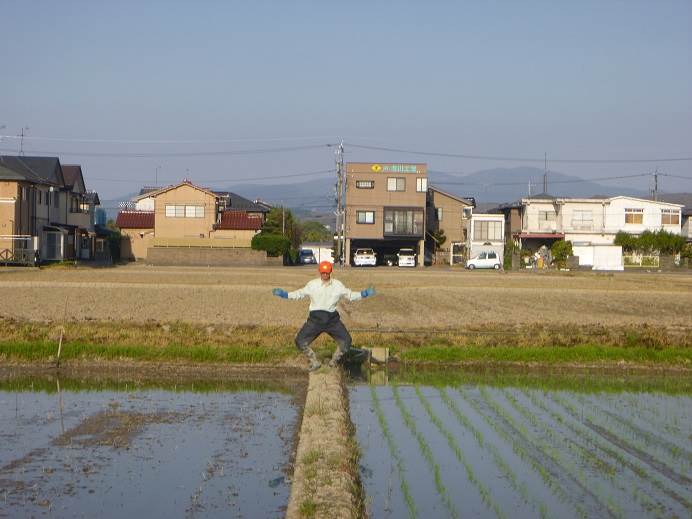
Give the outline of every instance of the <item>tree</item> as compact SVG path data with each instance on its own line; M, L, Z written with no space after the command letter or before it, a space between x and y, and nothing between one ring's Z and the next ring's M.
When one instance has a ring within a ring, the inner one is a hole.
M286 255L291 248L290 240L280 234L276 234L266 233L263 231L253 237L251 243L251 248L254 250L262 250L267 252L267 255L276 257Z
M263 225L262 232L268 234L273 234L287 237L294 249L300 248L301 239L300 224L297 222L290 209L280 208L275 207L270 210Z
M622 231L618 232L615 237L614 244L622 246L624 252L635 252L647 254L655 253L664 254L676 254L681 252L685 246L685 240L682 236L663 230L653 232L648 230L643 232L638 236L631 235Z
M332 231L319 222L315 221L307 221L301 223L301 234L303 242L324 242L332 240L333 236Z
M566 265L566 261L568 257L573 255L573 250L571 241L560 240L553 243L551 247L551 254L553 258L553 262L560 268L564 268Z

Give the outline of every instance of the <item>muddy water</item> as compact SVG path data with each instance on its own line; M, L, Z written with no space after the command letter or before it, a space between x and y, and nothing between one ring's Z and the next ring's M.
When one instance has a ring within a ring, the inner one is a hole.
M286 478L299 412L296 395L281 388L263 387L262 381L228 386L222 383L148 384L83 384L79 381L39 380L24 379L0 386L0 517L282 517L288 500L290 485Z
M362 451L361 472L370 517L591 517L689 517L692 513L692 395L689 374L681 379L669 374L662 378L625 374L556 373L501 376L491 373L450 375L449 371L441 373L386 375L373 376L368 384L355 384L350 387L350 410Z

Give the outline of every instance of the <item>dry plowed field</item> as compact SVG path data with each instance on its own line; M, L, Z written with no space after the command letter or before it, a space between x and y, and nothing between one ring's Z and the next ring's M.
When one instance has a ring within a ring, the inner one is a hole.
M660 327L687 328L692 324L692 275L636 272L609 274L583 273L518 273L472 272L444 269L420 269L377 268L336 270L334 276L356 291L373 284L379 295L367 300L339 305L346 324L360 327L411 328L474 326L489 322L525 326L533 323L592 324L614 326L646 323ZM110 268L88 268L0 269L0 317L42 321L69 321L92 320L181 322L235 325L299 325L306 317L308 301L284 301L271 295L272 287L295 290L317 275L313 267L202 268L155 267L129 265Z

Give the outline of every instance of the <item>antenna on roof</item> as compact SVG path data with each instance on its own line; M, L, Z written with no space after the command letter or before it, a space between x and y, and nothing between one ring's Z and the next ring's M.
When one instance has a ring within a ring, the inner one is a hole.
M21 129L21 133L17 136L20 137L20 148L19 155L22 156L24 155L23 148L23 143L25 135L25 130L29 131L30 127L26 126L22 128Z

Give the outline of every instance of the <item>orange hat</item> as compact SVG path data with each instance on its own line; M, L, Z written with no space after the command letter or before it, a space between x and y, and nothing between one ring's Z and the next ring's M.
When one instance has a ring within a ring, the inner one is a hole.
M320 273L331 273L333 269L332 265L333 264L328 261L323 261L319 263L319 268L318 268Z

